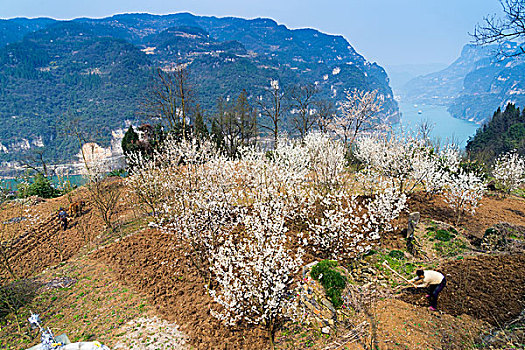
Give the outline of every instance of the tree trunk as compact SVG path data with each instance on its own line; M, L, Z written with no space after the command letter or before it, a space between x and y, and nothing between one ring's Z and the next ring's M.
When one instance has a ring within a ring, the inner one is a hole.
M274 340L275 332L274 327L272 323L271 322L268 330L270 342L270 349L273 350L275 349L275 345Z

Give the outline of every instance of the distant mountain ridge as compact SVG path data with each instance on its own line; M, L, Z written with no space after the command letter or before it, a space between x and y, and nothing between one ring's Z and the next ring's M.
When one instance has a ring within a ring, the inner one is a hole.
M514 57L496 57L496 46L479 47L472 45L466 45L458 59L444 70L415 78L405 84L401 90L401 96L405 101L417 103L435 104L448 106L449 112L455 117L480 123L486 121L492 116L492 112L499 107L504 107L509 103L514 103L519 106L525 104L525 57L520 56ZM516 48L516 44L508 42L507 47L510 51Z
M344 90L356 88L368 90L377 89L386 97L385 110L396 119L397 109L385 70L377 64L369 62L355 51L343 37L325 34L313 29L290 30L270 19L254 19L203 17L185 13L171 15L125 14L99 19L81 18L70 21L57 21L49 19L16 19L0 21L0 27L10 32L1 36L0 46L0 160L8 161L16 159L32 148L44 145L48 157L54 160L67 160L78 151L78 143L67 136L61 128L61 119L74 117L79 120L79 125L89 138L104 146L109 145L112 131L140 118L138 112L153 70L157 67L170 69L179 64L188 64L199 102L207 110L212 112L218 97L236 96L245 88L250 97L258 96L271 79L279 79L284 86L300 83L316 83L322 90L323 96L337 101L344 98Z
M13 18L15 19L4 20L0 20L0 47L2 47L9 43L16 42L22 40L24 36L28 33L36 31L44 28L51 24L56 22L55 20L48 18L38 18L34 19L20 18Z

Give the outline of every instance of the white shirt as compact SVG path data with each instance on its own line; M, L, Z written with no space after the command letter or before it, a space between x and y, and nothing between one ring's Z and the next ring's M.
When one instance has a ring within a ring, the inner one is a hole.
M426 287L430 285L437 285L441 283L444 278L444 275L436 271L430 270L424 270L424 275L423 279L418 279L420 278L416 277L415 281L420 281L418 287Z

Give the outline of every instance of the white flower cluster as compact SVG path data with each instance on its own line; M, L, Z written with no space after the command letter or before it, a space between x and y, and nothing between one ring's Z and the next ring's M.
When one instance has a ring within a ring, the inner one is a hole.
M399 215L406 207L406 202L407 198L405 194L399 193L392 187L385 187L384 191L376 195L374 199L368 203L367 208L368 216L371 223L381 230L387 232L394 230L391 222L400 216Z
M264 325L267 329L272 330L278 319L284 316L294 316L289 311L293 310L293 292L290 287L293 283L294 276L302 264L301 250L293 254L287 247L286 207L278 200L274 200L267 203L255 203L250 212L243 216L241 221L245 229L240 240L236 237L230 236L226 241L211 258L211 263L219 288L210 290L211 297L223 307L220 311L211 310L213 315L228 324L233 325L241 321Z
M474 214L477 207L485 191L485 185L482 179L472 172L465 172L464 170L460 169L459 173L449 177L449 180L446 186L444 194L445 201L456 211L457 215L456 224L459 220L461 212L465 211Z
M389 179L397 188L399 192L409 192L418 183L422 180L428 170L424 168L418 169L416 165L425 166L426 150L422 142L418 139L406 137L398 137L394 135L371 135L357 140L356 149L354 153L355 157L365 164L368 168L367 170L373 174L372 178L375 179L382 177ZM409 188L409 180L413 180L412 187Z
M184 141L180 142L168 141L163 151L148 159L136 156L134 169L127 182L139 199L155 213L153 226L177 235L186 254L207 281L210 295L223 307L212 314L230 324L240 321L265 325L267 329L272 329L280 317L294 309L295 301L292 296L295 286L294 277L302 263L302 248L290 249L309 244L323 254L338 258L357 255L366 251L379 236L381 229L387 229L405 205L405 196L392 189L378 192L374 198L364 199L352 196L344 185L344 148L339 141L331 140L328 136L316 133L308 135L303 143L280 139L276 149L268 154L253 147L241 149L239 159L227 159L206 142Z
M303 209L302 216L308 227L309 233L307 244L313 248L316 254L320 255L324 258L329 258L340 259L352 254L356 255L363 252L368 245L363 246L363 241L375 239L375 233L366 229L363 216L364 208L356 196L351 196L345 191L339 191L335 193L330 193L322 195L317 192L312 191L308 203Z
M504 191L508 193L518 188L521 184L525 182L525 158L520 156L516 151L513 151L502 155L496 159L493 170L493 176Z
M420 186L429 194L442 193L450 207L454 209L459 216L462 211L474 213L484 192L484 182L475 172L467 172L460 167L461 156L456 147L448 146L438 152L423 140L411 137L400 137L392 135L374 135L358 139L355 156L365 164L366 168L361 174L360 178L372 194L378 189L382 192L388 191L384 186L385 181L390 181L398 192L409 194Z
M314 175L314 181L318 184L331 187L341 184L341 176L343 173L345 161L345 149L343 144L330 138L328 135L320 133L309 133L304 140L304 146L306 149L309 156L311 170Z
M347 188L321 195L319 192L311 191L307 205L302 208L302 217L308 226L309 232L309 240L303 243L312 247L317 254L324 258L330 258L338 260L349 258L354 258L370 250L374 242L380 238L380 232L386 232L393 229L391 222L398 217L400 213L406 206L406 195L397 193L392 187L385 186L385 190L379 193L373 198L365 198L350 194Z
M423 185L426 192L439 193L445 186L451 174L457 173L459 169L460 155L456 148L449 146L438 152L423 140L407 136L401 137L393 135L374 135L360 138L357 142L357 148L354 155L367 167L361 172L364 182L376 181L376 185L370 191L383 184L381 178L386 179L394 184L398 191L405 193L410 193L419 185Z
M428 146L421 149L414 158L414 174L415 184L419 181L423 183L425 191L430 194L440 193L450 181L450 176L457 173L459 171L460 159L460 155L456 147L450 146L445 147L441 152L436 153Z

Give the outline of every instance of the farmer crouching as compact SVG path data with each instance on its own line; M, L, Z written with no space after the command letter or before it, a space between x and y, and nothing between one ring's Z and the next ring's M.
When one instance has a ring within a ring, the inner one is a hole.
M446 280L445 276L441 273L436 271L430 270L417 270L416 273L417 276L410 281L415 283L418 288L423 288L428 287L430 293L426 296L430 301L430 305L429 309L432 311L437 311L437 301L439 293L442 291L446 284Z

